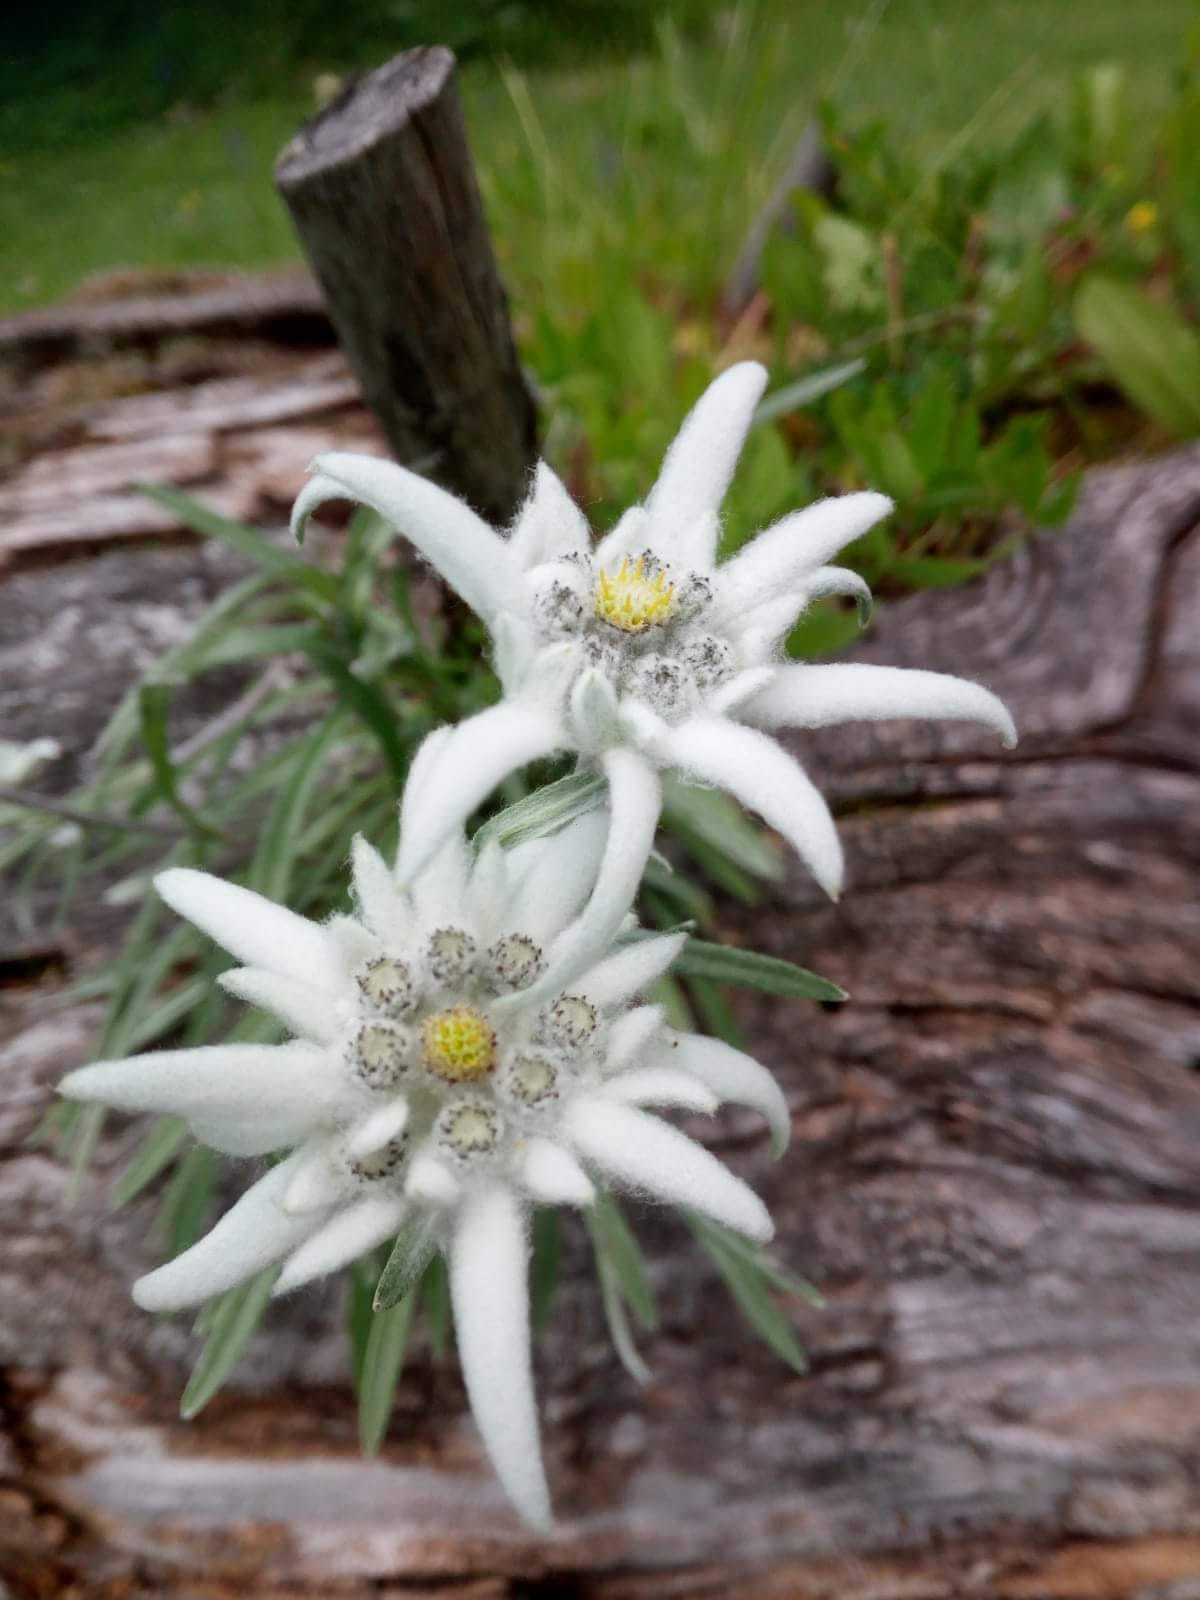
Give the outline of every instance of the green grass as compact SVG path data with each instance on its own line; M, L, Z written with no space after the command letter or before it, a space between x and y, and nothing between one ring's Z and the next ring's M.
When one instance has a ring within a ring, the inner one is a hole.
M594 289L594 262L703 305L726 269L750 217L771 188L818 97L831 95L848 121L883 115L897 140L938 160L944 152L1003 136L1061 100L1071 75L1089 62L1118 58L1126 67L1135 126L1162 100L1194 0L1148 0L1134 9L1116 0L858 0L846 7L793 0L744 0L722 12L695 7L659 23L648 47L625 60L606 54L595 66L537 65L522 72L482 58L464 66L463 83L473 140L497 238L519 308L549 304L568 318ZM15 310L57 299L95 272L126 267L263 266L295 259L295 244L269 178L276 152L314 107L313 75L355 59L381 59L399 41L394 34L380 39L328 37L326 57L298 64L264 47L262 61L282 60L275 77L242 71L203 109L181 101L166 112L123 127L108 111L89 129L79 96L47 91L24 111L10 89L1 127L7 133L0 171L0 307ZM119 81L118 57L83 96L102 104L110 76Z

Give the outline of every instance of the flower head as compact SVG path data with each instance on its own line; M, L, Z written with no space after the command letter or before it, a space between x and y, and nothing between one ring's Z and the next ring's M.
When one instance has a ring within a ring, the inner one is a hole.
M457 831L406 889L365 840L353 846L354 915L317 924L242 888L189 868L168 870L155 881L162 898L243 962L220 979L230 993L273 1014L293 1036L289 1042L170 1050L81 1068L64 1081L65 1095L130 1111L170 1112L185 1117L196 1138L229 1155L283 1155L193 1248L136 1282L134 1296L148 1310L171 1310L197 1304L280 1262L275 1293L291 1290L402 1233L423 1261L435 1248L446 1253L464 1377L483 1438L509 1496L532 1524L549 1523L549 1501L539 1453L529 1357L526 1239L531 1204L588 1206L597 1177L697 1209L759 1241L770 1237L771 1222L759 1198L701 1146L643 1108L656 1105L710 1113L723 1098L763 1110L782 1149L789 1128L786 1108L775 1082L760 1064L720 1044L671 1032L659 1008L635 998L678 954L682 935L648 936L619 943L586 965L557 963L559 978L546 989L547 956L568 941L606 847L607 820L593 812L551 835L504 851L494 842L475 853ZM410 778L410 793L427 779L428 756Z
M952 676L859 664L813 665L783 662L782 642L805 607L824 595L870 596L858 574L827 564L843 546L865 533L892 508L881 494L859 493L823 500L770 526L728 561L718 562L719 510L766 379L762 366L742 362L721 374L699 400L670 448L653 491L594 546L586 520L550 468L540 463L529 498L507 537L491 529L462 502L398 465L341 452L320 456L293 512L298 535L319 503L338 497L366 502L406 535L479 614L492 632L504 699L447 735L397 866L407 882L499 781L520 765L562 750L604 767L612 790L613 838L629 845L606 861L579 941L603 944L630 898L622 871L648 849L658 814L657 772L665 767L727 791L789 840L831 896L839 893L843 857L829 810L802 768L769 734L776 729L898 717L974 719L1015 743L1012 717L988 690Z

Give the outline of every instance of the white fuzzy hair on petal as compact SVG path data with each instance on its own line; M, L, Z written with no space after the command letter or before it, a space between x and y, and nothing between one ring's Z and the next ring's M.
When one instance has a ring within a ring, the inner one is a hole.
M327 987L336 982L336 967L324 928L252 891L201 871L187 868L171 868L158 874L154 881L157 892L170 907L247 966L261 967L318 987Z
M520 1205L506 1187L498 1184L474 1191L465 1201L454 1231L449 1254L450 1280L456 1339L466 1388L479 1430L500 1481L518 1511L532 1527L547 1533L552 1524L549 1494L541 1458L531 1365L525 1222Z
M405 1200L396 1194L368 1195L339 1211L288 1256L272 1291L274 1296L285 1294L317 1278L338 1270L384 1242L397 1232L408 1208Z

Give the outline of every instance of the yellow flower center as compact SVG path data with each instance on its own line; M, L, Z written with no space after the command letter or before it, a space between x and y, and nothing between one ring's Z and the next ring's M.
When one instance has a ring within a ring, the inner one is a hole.
M461 1006L435 1013L425 1021L422 1038L424 1059L429 1070L448 1081L459 1082L481 1077L494 1068L496 1052L496 1036L486 1017L473 1007Z
M623 558L616 573L601 571L594 596L594 609L596 616L621 631L636 635L668 620L674 607L675 587L662 571L647 573L645 556L641 556L632 566L627 558Z

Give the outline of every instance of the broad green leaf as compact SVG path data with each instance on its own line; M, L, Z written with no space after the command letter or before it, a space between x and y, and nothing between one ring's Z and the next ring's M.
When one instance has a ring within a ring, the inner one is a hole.
M1095 275L1084 283L1075 300L1075 323L1080 336L1093 347L1124 392L1159 426L1183 438L1200 433L1200 337L1177 313L1124 282Z
M358 1422L360 1442L364 1453L369 1456L377 1454L382 1443L393 1408L396 1389L402 1368L417 1292L413 1291L385 1310L374 1313L364 1355L359 1390Z
M273 1265L222 1296L212 1317L205 1343L197 1360L181 1400L180 1413L185 1420L191 1420L204 1408L220 1389L249 1344L266 1310L279 1268Z

